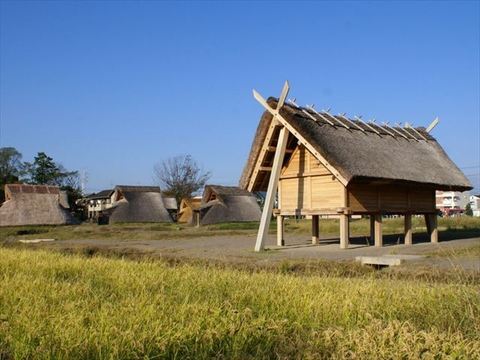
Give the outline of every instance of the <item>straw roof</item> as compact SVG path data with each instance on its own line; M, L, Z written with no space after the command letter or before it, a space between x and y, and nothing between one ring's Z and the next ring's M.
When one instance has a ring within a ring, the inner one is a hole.
M8 184L5 187L6 200L0 208L0 226L42 225L50 225L73 224L78 222L60 203L65 201L64 197L58 187L54 186L40 185Z
M175 197L167 196L163 195L163 199L164 205L167 210L177 211L178 208L176 199Z
M109 216L110 223L129 222L172 222L170 215L165 207L161 192L159 187L149 186L130 186L120 185L115 188L115 205L111 208L105 211Z
M205 188L200 209L200 224L205 225L226 222L234 222L259 221L261 216L261 211L255 196L251 193L237 187L233 187L214 185L207 185Z
M375 131L360 121L348 119L355 124L350 124L339 116L329 116L324 112L322 117L308 109L296 107L286 103L280 111L281 115L309 145L325 159L343 178L347 183L379 181L390 183L407 183L433 187L439 190L455 190L464 191L472 188L470 182L448 156L436 140L422 127L412 129L396 127L394 129L382 126L370 125ZM266 191L270 172L262 170L254 175L254 168L264 145L276 146L279 133L278 128L265 145L267 133L272 121L272 115L265 111L258 126L248 159L240 180L240 187L246 189L252 178L254 183L252 191ZM272 166L274 153L270 152L261 161L264 168ZM290 132L287 148L297 147L298 139ZM274 108L277 104L277 98L268 98L268 104ZM289 160L287 154L284 164ZM335 125L328 123L325 118ZM397 132L404 134L402 137Z

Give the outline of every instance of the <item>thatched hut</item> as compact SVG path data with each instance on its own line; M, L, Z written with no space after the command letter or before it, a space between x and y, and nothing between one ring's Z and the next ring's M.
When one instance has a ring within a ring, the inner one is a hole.
M207 185L204 190L202 201L199 211L200 215L200 225L205 225L226 222L237 222L260 221L261 211L255 196L252 193L237 187L213 185Z
M182 199L178 215L177 221L180 223L197 224L196 216L195 215L198 211L201 205L202 201L202 196L197 196L195 197Z
M71 215L67 209L69 208L65 195L64 196L57 186L38 185L8 184L4 186L6 199L0 208L0 226L42 225L53 225L72 224L77 223L76 219Z
M266 204L257 241L256 251L262 249L278 187L278 203L273 212L278 215L278 245L283 245L283 217L291 215L312 215L312 241L317 242L319 215L336 215L340 217L340 244L342 248L348 247L349 229L349 219L354 214L371 216L371 237L374 237L376 246L382 246L382 215L395 214L405 215L405 244L412 244L411 214L424 214L432 242L438 241L435 199L435 190L451 190L464 191L472 188L470 182L448 156L430 132L437 120L427 129L422 127L378 125L325 112L319 112L310 107L301 107L285 101L288 83L279 99L269 98L267 102L255 91L254 96L266 109L260 120L246 165L240 180L240 187L249 191L267 191Z
M109 216L109 223L115 223L138 222L173 222L165 206L160 188L156 186L132 186L120 185L115 187L115 191L113 199L113 207L103 212Z
M178 210L178 206L176 198L166 194L162 193L163 202L166 209L173 221L177 221Z

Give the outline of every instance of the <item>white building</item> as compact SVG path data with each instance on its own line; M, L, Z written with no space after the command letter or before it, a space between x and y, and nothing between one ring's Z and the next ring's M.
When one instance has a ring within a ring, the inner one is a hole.
M447 216L451 215L462 214L464 211L466 206L470 201L469 194L456 191L436 191L436 205L437 209L441 210Z
M470 200L470 204L473 214L473 216L477 216L480 217L480 194L476 194L478 195L471 195L469 199Z
M98 193L87 196L87 215L88 219L96 219L101 212L112 207L113 205L114 190L110 189L108 190L103 190Z

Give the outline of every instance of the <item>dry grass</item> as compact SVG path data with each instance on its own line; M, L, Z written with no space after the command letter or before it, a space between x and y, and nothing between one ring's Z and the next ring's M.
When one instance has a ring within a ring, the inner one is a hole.
M367 274L361 278L343 278L328 276L296 276L262 271L255 273L232 269L148 261L136 262L96 257L89 258L38 251L0 249L0 358L172 358L191 359L214 358L359 358L480 358L480 306L478 285L445 284L417 281L404 281L376 278Z
M115 224L102 226L86 223L81 225L61 226L38 226L8 227L0 228L0 241L10 241L20 239L45 238L53 238L59 240L92 239L98 240L105 239L130 240L157 240L206 236L254 234L258 228L258 222L248 222L246 223L228 223L206 226L198 228L180 224L153 224L149 223L139 224ZM464 217L439 219L439 228L441 238L480 236L480 218L468 217ZM286 232L293 234L297 233L306 234L311 232L311 224L309 220L303 220L287 219L286 224ZM383 234L401 234L403 230L403 218L385 219L383 223ZM369 219L351 220L351 236L367 236L370 230ZM320 219L320 231L322 235L338 235L339 228L338 220L330 219ZM423 218L413 217L413 224L414 232L425 232L426 230ZM270 228L271 232L275 231L275 221L272 221Z
M8 227L0 228L0 241L9 241L21 239L46 238L53 238L59 240L94 239L95 240L110 239L123 240L157 240L206 236L223 235L221 234L238 235L252 232L258 227L258 223L219 224L198 228L185 225L162 223L132 223L105 225L100 226L95 224L85 223L80 225L52 226L34 226Z

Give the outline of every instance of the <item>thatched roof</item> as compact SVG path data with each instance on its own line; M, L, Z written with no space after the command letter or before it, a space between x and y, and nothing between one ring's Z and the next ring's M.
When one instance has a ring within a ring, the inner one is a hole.
M161 193L160 187L158 186L153 186L127 185L117 185L114 190L120 190L126 192L157 192Z
M162 195L165 208L168 210L178 210L177 202L175 197L168 196Z
M161 192L159 187L143 186L130 186L120 185L115 188L115 205L111 208L105 211L109 216L110 223L127 222L172 222L170 215L165 207Z
M97 193L93 193L85 197L89 200L96 200L107 199L111 197L114 191L113 189L106 189L108 190L103 190Z
M451 160L436 140L422 127L416 128L417 134L413 129L395 127L393 131L387 127L371 125L379 134L360 121L349 119L356 125L350 125L348 129L340 123L350 124L337 115L333 118L324 113L322 118L310 110L285 104L280 112L283 118L349 183L358 182L382 181L392 183L406 183L430 186L436 189L455 190L464 191L472 188L471 184L462 172ZM260 172L254 175L253 170L266 140L267 133L272 121L272 115L265 110L258 126L248 159L240 180L240 187L246 189L252 177L255 176L252 191L265 191L270 173ZM273 153L269 153L262 161L262 166L269 167L273 161ZM291 132L287 147L296 147L298 140ZM267 145L275 146L280 131L276 130ZM276 108L277 99L269 97L268 102L271 107ZM318 121L314 120L302 110L307 112ZM395 132L402 132L407 139ZM329 124L324 118L331 121L334 125ZM288 161L288 155L284 161Z
M69 205L68 195L66 191L61 190L59 193L59 202L62 207L66 209L70 209L70 203Z
M76 219L61 205L61 201L65 201L58 187L53 186L41 185L7 184L5 187L6 200L0 208L0 226L42 225L51 225L72 224L77 223Z
M259 221L261 216L261 211L255 196L251 193L245 190L235 187L212 185L207 185L205 188L200 209L200 224L205 225L224 222L234 222Z

